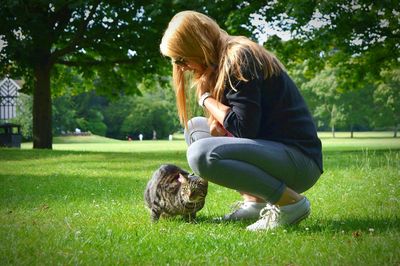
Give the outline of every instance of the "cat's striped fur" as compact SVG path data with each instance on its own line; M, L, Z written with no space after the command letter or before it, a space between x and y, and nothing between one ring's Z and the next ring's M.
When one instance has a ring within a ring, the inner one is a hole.
M191 220L196 217L196 213L204 206L208 188L208 182L200 177L192 175L177 166L171 164L167 164L159 167L153 174L147 185L144 196L147 207L151 210L151 220L154 222L158 220L162 214L162 216L171 216L182 215L187 220Z

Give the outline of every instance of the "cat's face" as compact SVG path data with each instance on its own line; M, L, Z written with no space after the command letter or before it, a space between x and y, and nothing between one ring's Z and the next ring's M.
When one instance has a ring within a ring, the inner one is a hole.
M178 179L181 184L181 195L184 200L188 202L198 202L204 200L207 194L208 188L208 182L205 180L197 176L186 176L181 174Z
M163 190L167 192L172 194L176 194L180 188L182 184L179 180L180 176L186 176L186 177L190 174L177 166L171 164L161 165L160 167L153 175L153 179L160 180L161 185Z

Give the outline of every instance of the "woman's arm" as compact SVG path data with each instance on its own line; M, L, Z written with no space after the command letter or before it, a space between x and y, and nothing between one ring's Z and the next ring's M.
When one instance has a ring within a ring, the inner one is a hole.
M215 119L222 125L224 120L226 116L229 112L230 111L230 107L223 104L215 99L211 97L209 97L205 99L204 104L205 107L212 116Z
M207 108L210 114L208 121L208 122L210 129L210 134L213 136L226 136L227 132L222 125L222 124L219 120L214 117L214 115L218 115L220 117L218 118L223 120L230 109L229 107L224 105L213 98L209 97L204 101L204 107ZM206 102L207 100L208 104L206 106ZM212 110L214 111L210 111L210 109Z
M226 99L229 104L229 106L223 104L212 97L207 98L202 102L210 114L211 118L209 123L212 135L217 136L224 135L228 132L236 137L255 138L258 134L261 116L261 87L260 80L254 79L247 82L239 82L236 86L236 90L230 90L226 95ZM218 121L218 124L212 124L212 120ZM221 128L225 131L223 134Z

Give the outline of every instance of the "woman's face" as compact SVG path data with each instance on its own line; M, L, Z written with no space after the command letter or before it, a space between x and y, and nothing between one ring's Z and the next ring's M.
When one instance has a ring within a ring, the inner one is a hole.
M205 70L205 66L196 62L196 61L188 59L175 59L177 60L173 60L173 63L180 67L182 71L191 71L200 73L204 71Z

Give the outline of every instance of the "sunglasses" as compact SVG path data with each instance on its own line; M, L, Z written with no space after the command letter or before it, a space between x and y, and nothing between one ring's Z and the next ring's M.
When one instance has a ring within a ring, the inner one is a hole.
M178 59L174 59L172 60L173 64L175 64L182 67L186 67L187 65L186 61L182 58L176 58Z

